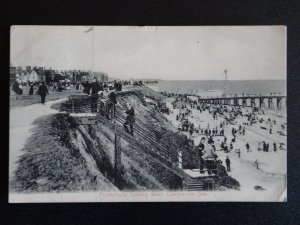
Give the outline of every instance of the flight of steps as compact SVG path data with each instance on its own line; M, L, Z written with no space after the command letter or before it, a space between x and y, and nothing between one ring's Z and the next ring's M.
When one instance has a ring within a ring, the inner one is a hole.
M202 191L206 190L206 186L204 182L200 180L196 179L188 179L185 183L185 190L188 191Z

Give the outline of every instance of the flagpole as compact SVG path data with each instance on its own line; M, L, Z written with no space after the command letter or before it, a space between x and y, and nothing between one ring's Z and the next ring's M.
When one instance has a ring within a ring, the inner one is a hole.
M227 76L228 71L229 70L225 69L225 89L226 89L228 85L227 86L228 80L228 74Z
M92 63L91 68L92 72L91 70L92 76L94 73L94 28L93 26L83 32L88 33L92 31L92 42L91 57ZM90 75L89 76L90 78Z
M92 74L94 77L94 28L93 26L92 35Z

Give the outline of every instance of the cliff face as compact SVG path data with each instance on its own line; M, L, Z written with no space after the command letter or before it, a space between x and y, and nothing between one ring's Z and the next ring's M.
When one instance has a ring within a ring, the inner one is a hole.
M99 171L111 182L116 184L119 189L141 190L145 189L152 190L167 189L172 188L172 180L176 180L176 176L170 173L167 173L164 168L163 168L138 150L138 147L131 143L121 139L121 150L122 148L121 157L121 182L115 183L114 181L114 132L100 122L96 125L80 125L76 132L76 138L73 139L73 143L79 147L84 154L88 154L94 161ZM179 178L176 182L180 182Z
M99 120L95 125L76 125L77 127L72 139L72 143L82 150L80 152L85 152L92 157L99 170L108 180L116 184L118 189L127 190L167 190L180 189L182 184L182 180L149 157L141 151L140 147L128 140L121 139L121 182L115 183L114 181L114 150L115 132ZM167 129L171 127L166 120L154 111L154 109L145 103L144 98L146 92L142 91L119 93L117 97L120 109L126 111L128 103L134 106L136 117L144 122L148 125L142 128L146 130L151 129L151 132L164 133Z

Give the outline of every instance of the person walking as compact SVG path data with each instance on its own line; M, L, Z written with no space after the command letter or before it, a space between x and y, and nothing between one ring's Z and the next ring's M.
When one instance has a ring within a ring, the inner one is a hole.
M53 84L53 87L52 92L57 91L58 91L57 84L55 81Z
M115 91L118 91L118 83L115 79L113 83L113 84Z
M247 152L251 151L250 150L250 146L248 142L247 141L246 146Z
M89 85L88 81L86 81L82 84L83 88L83 93L89 94L90 90L90 83Z
M277 151L277 147L276 143L273 143L273 149L275 153Z
M91 96L91 111L92 113L96 113L97 111L97 103L98 99L99 95L98 97L98 93L100 90L100 86L97 81L97 79L95 76L94 79L92 83L90 85L89 96Z
M255 163L256 169L259 170L258 160L256 159L254 163Z
M215 151L215 148L213 139L209 139L207 148L204 152L203 158L206 160L205 162L207 170L209 175L212 173L216 173L216 165L215 161L218 157L218 156Z
M230 151L234 150L233 149L233 145L231 141L230 146Z
M23 89L19 87L21 87L22 86L18 83L17 79L13 84L12 86L12 90L14 91L17 96L16 95L16 99L18 99L18 96L23 94Z
M133 125L135 121L135 117L134 119L135 114L133 106L128 107L130 108L130 109L126 111L127 116L126 119L125 123L123 125L126 131L132 135L133 137ZM128 125L129 127L131 129L128 129Z
M48 90L44 82L41 82L43 83L39 86L38 93L40 95L41 99L41 103L44 104L45 104L45 99L47 94L49 94L48 91Z
M60 83L62 82L58 82L57 89L58 92L62 92L63 88L62 84Z
M263 140L263 151L266 152L267 152L267 146L265 142Z
M230 166L230 160L228 156L227 155L226 161L225 159L227 170L227 172L230 172L231 171Z
M112 118L110 119L114 118L116 109L117 99L116 95L114 91L112 91L108 96L108 110L109 114L108 117Z
M29 95L33 95L34 90L33 85L32 83L30 86L29 93Z

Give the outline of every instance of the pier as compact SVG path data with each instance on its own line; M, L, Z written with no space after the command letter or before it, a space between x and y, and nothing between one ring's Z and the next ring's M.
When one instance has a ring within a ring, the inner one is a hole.
M286 96L284 95L273 95L269 94L271 95L242 95L226 96L220 97L206 98L202 98L198 96L197 95L199 104L200 103L217 104L229 105L233 106L254 107L265 108L273 110L278 109L276 110L281 110L282 108L286 106Z

